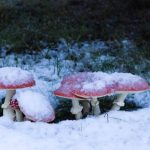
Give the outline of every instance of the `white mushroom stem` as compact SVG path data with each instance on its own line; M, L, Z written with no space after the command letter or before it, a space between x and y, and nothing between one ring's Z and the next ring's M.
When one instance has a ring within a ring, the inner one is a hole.
M99 105L99 100L98 102L97 98L92 98L91 103L92 107L92 111L93 115L97 116L101 113Z
M4 116L10 119L10 120L14 120L15 119L15 115L14 110L8 107L9 108L4 108L3 111L3 116Z
M90 110L90 106L89 101L85 100L80 101L83 103L81 103L83 107L83 115L85 115L89 114Z
M3 103L1 107L3 108L3 116L5 116L11 119L12 121L13 119L11 118L14 118L14 112L10 106L9 108L10 101L13 96L16 92L16 90L8 90L6 91L6 95L5 99L4 104Z
M113 103L112 109L110 110L120 110L120 107L123 107L125 105L124 101L126 97L128 94L129 93L122 93L124 94L119 94L117 98Z
M16 121L23 121L23 114L19 109L15 109L16 117Z
M4 101L4 105L3 103L2 108L4 108L4 109L8 107L10 103L10 101L13 96L16 92L16 90L7 90L6 92L6 96Z
M77 99L72 99L72 104L71 113L75 115L76 120L83 118L82 117L82 112L81 112L83 108L79 103L79 100Z

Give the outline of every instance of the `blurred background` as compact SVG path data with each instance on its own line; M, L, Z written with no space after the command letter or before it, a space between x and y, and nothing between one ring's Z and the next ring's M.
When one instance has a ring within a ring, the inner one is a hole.
M0 0L0 47L4 47L9 52L13 51L17 52L30 51L40 51L46 47L55 47L56 43L62 38L69 42L75 42L90 41L94 40L99 39L103 41L114 41L126 38L135 42L137 47L147 49L147 53L149 51L150 41L150 0Z

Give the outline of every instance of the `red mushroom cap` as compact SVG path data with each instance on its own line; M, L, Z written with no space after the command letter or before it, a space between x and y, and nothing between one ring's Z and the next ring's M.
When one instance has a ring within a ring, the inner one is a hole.
M150 87L146 81L142 78L138 76L130 74L131 73L117 73L109 74L102 72L93 72L95 73L89 72L86 72L82 73L77 73L79 74L69 76L64 78L61 84L60 88L53 92L57 96L68 98L80 98L78 97L84 98L97 97L101 97L115 93L132 92L130 93L141 92L146 90L150 90Z
M74 94L78 96L85 97L83 98L101 97L115 93L114 92L115 82L112 80L109 74L101 72L94 72L87 76L85 76L86 81L83 81L81 84L80 88L74 90Z
M11 99L10 101L10 105L12 109L19 109L19 107L17 99Z
M60 88L59 88L56 90L54 92L55 95L61 97L72 99L81 99L81 100L85 99L85 98L79 95L76 94L78 93L75 93L76 90L81 88L81 84L85 81L86 81L87 78L91 78L92 74L91 72L81 72L83 73L78 73L74 75L71 75L66 77L62 80Z
M113 83L110 77L107 73L99 72L91 73L93 72L85 72L83 73L78 73L78 74L66 77L65 77L61 83L61 87L55 91L54 92L55 95L57 96L69 98L75 98L79 97L84 98L95 97L99 97L103 96L108 95L114 92L114 81Z
M139 76L131 74L132 73L113 73L112 76L114 79L116 83L116 87L115 90L117 93L121 93L125 92L132 93L141 92L143 91L150 90L150 87L146 81L147 80L145 80Z
M29 72L25 70L19 69L21 68L11 67L3 67L5 68L0 68L0 89L16 89L21 88L30 87L34 85L35 85L35 81L32 74Z
M75 81L73 82L67 83L67 82L62 84L58 89L54 91L54 94L57 96L66 98L71 99L79 99L79 97L73 94L73 91L81 85L78 85ZM83 99L82 97L81 99Z
M58 89L54 91L54 94L57 96L66 98L71 99L84 99L81 97L79 97L73 94L73 91L76 89L80 88L80 84L85 80L85 75L90 73L87 73L83 72L85 73L80 73L73 75L68 76L63 79L61 83L61 85Z

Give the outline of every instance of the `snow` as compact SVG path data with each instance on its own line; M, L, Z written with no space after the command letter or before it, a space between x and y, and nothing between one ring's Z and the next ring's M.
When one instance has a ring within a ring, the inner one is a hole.
M13 99L17 99L18 101L19 106L21 110L26 116L26 118L37 121L52 120L55 118L54 113L53 107L52 107L50 103L45 96L40 93L32 91L23 91L25 92L20 92L13 97Z
M117 84L117 90L120 91L132 91L132 92L136 91L140 91L149 90L150 88L150 87L146 81L146 80L139 76L131 74L132 73L118 73L116 72L112 74L113 79Z
M120 73L116 72L112 74L113 77L115 81L120 83L121 84L129 85L130 84L135 84L133 83L138 82L142 80L143 80L140 76L134 75L130 73Z
M106 88L106 85L104 81L97 82L97 80L93 82L88 83L90 82L85 82L84 81L83 86L81 90L82 91L89 91L93 90L91 91L96 90Z
M33 123L26 121L22 123L16 122L12 122L4 118L0 118L0 139L1 139L0 143L1 149L6 150L14 149L15 150L40 150L42 149L47 150L51 149L56 150L75 150L79 149L94 150L114 150L118 149L127 150L134 150L132 149L141 150L149 150L150 142L150 116L145 114L150 114L150 109L148 108L137 111L127 112L122 111L116 112L109 112L107 117L103 115L96 117L88 117L88 118L76 121L64 121L57 124Z
M89 73L88 72L87 77L85 74L85 81L83 82L82 83L81 91L89 91L93 90L91 91L95 90L93 91L100 89L106 88L107 84L106 86L106 79L105 81L106 77L105 76L109 77L107 76L110 76L106 73L102 72L96 72L92 73L93 72Z
M4 84L4 87L15 86L17 87L19 85L25 84L33 82L34 78L33 80L33 75L29 72L25 70L20 69L22 68L12 67L2 67L4 68L0 68L0 84L3 86L1 87L2 89Z
M90 116L84 119L78 120L65 120L58 123L30 122L31 121L15 122L8 120L4 117L0 117L0 150L51 150L49 149L58 150L84 150L82 149L91 150L115 150L119 149L124 150L149 150L150 144L150 91L140 93L128 96L127 101L135 102L135 104L142 108L135 111L115 111L100 115L98 117ZM43 113L43 110L48 110L44 106L49 104L50 102L55 109L58 103L59 98L55 97L53 93L60 85L63 78L64 77L75 74L79 72L97 71L101 70L106 62L110 61L113 65L118 62L118 58L112 55L106 54L104 52L112 51L111 45L101 41L92 42L92 43L85 42L79 46L76 44L72 45L63 40L62 40L56 49L45 49L41 52L33 55L28 54L24 55L11 53L7 56L5 50L1 49L0 58L0 67L19 67L32 73L36 82L36 85L28 90L22 89L17 89L17 97L29 112L34 114L34 118L37 113L37 109ZM140 71L145 69L144 67L148 66L148 61L143 60L141 64L137 64L138 68L141 68L137 74L140 75L145 76L147 81L150 81L149 77L150 73L148 69L145 74L140 74ZM118 64L122 67L109 70L105 69L110 73L125 70L120 70L125 64ZM112 84L112 79L105 76L107 80L107 85ZM0 90L0 96L1 100L5 95L4 90ZM129 44L123 41L122 47L126 49ZM34 96L34 93L41 93L39 97ZM95 72L95 77L98 81L97 73ZM102 86L95 82L98 88ZM35 105L35 103L38 98L39 103ZM94 85L88 85L87 89ZM44 105L40 103L44 100ZM116 80L119 78L116 74ZM26 103L28 102L32 103L29 105ZM11 75L9 71L7 75ZM4 76L1 73L0 76ZM17 77L20 78L19 74ZM133 80L131 79L129 83ZM41 105L43 106L41 110ZM29 98L32 97L32 100Z
M120 93L125 91L134 93L135 92L143 91L146 90L150 90L150 87L146 81L147 80L145 80L139 76L131 74L132 73L117 73L119 72L111 73L105 73L100 71L98 72L91 72L79 73L75 75L70 76L66 78L62 81L62 86L63 86L65 90L67 86L72 89L69 90L69 92L72 92L73 91L76 95L81 96L94 96L98 97L106 95L108 95L120 92ZM68 90L65 92L66 93ZM77 86L78 84L78 88Z

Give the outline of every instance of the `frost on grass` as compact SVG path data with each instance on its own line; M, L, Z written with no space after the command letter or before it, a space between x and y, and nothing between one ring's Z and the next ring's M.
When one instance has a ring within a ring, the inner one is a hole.
M99 71L116 72L114 71L121 72L119 71L127 72L125 67L129 65L130 66L134 64L124 64L124 61L118 61L123 57L128 58L130 63L133 58L133 55L128 57L128 53L131 51L123 51L125 55L118 55L122 50L116 48L118 42L110 42L112 41L104 42L99 40L91 42L84 42L79 44L75 43L71 44L66 42L65 40L61 40L57 47L54 49L45 48L39 53L32 53L35 55L29 54L24 55L22 54L12 54L14 53L7 54L5 49L1 48L0 59L0 67L11 66L15 67L16 66L28 70L33 74L36 81L36 85L33 89L44 94L55 107L59 104L55 102L59 100L53 95L53 91L57 89L61 81L64 76L74 74L78 72L95 71ZM149 62L142 59L142 63L141 60L138 65L138 74L144 70L145 70L145 66L149 66ZM148 81L149 77L147 70L146 71L147 73L142 74L144 77L145 75ZM125 44L129 50L133 50L129 44ZM4 93L0 91L0 97L4 97ZM150 106L150 104L146 100L147 106ZM122 42L127 43L126 40ZM134 98L131 100L136 101ZM130 45L133 45L132 41ZM124 48L122 43L120 43ZM141 102L141 107L143 104Z
M34 121L43 121L47 119L47 120L51 118L54 119L54 112L53 108L48 100L45 96L40 93L31 91L26 91L22 92L19 92L19 93L15 95L14 99L16 98L18 100L19 106L21 110L26 116L28 118L33 120Z

